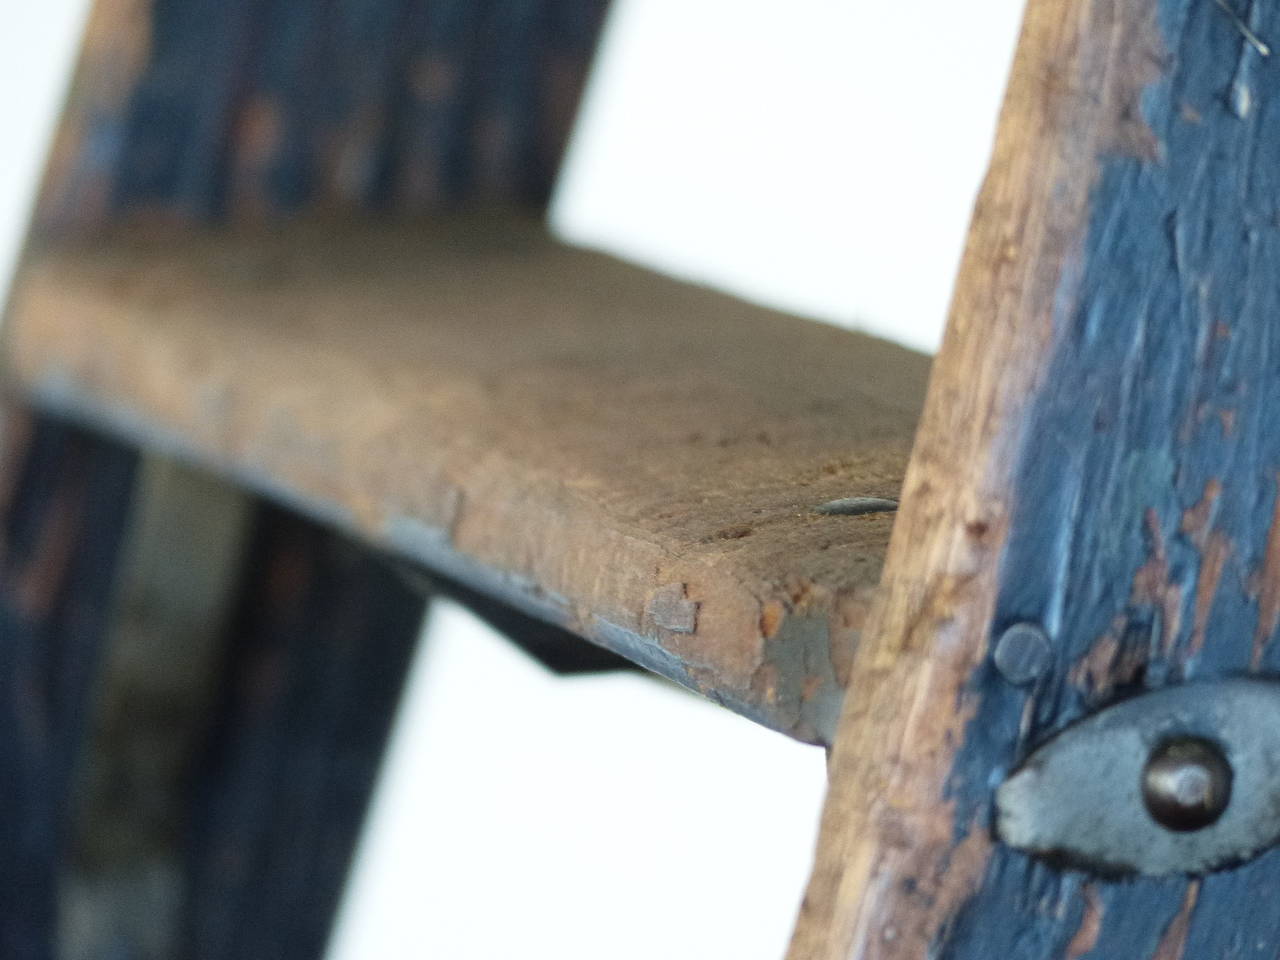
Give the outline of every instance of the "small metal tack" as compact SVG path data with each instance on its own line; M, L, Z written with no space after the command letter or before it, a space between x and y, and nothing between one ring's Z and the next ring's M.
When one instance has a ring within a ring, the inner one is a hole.
M1010 683L1016 686L1027 685L1041 678L1048 670L1052 660L1052 651L1048 638L1042 628L1035 624L1026 622L1015 624L1006 629L997 642L993 656L995 665L1003 677Z
M1271 53L1270 47L1254 32L1237 12L1228 5L1227 0L1216 0L1216 4L1227 14L1246 41L1263 57L1269 57Z
M899 505L897 501L885 498L869 497L852 497L829 501L814 508L815 513L827 515L843 515L854 516L875 513L896 511Z

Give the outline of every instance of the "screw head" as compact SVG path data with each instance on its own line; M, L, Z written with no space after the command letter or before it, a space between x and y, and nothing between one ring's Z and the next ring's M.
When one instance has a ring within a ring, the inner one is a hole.
M1045 632L1038 625L1031 623L1017 623L1005 630L997 642L993 656L995 665L1005 679L1016 686L1026 685L1039 679L1049 669L1052 659L1052 649Z
M1209 826L1219 819L1228 806L1231 794L1232 770L1221 749L1209 741L1198 737L1182 737L1162 743L1150 755L1142 775L1142 791L1147 810L1156 821L1168 829L1177 832L1192 832Z

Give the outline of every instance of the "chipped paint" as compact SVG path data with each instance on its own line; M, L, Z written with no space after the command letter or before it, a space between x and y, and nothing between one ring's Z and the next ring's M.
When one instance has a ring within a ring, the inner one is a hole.
M1198 899L1200 888L1200 881L1194 880L1187 884L1186 892L1182 907L1168 925L1151 960L1183 960L1192 916Z
M1170 565L1161 528L1159 515L1155 509L1148 508L1144 514L1150 545L1149 559L1134 575L1130 599L1133 605L1150 605L1161 612L1161 630L1158 639L1162 653L1168 656L1179 635L1182 617L1182 585L1171 574Z
M696 633L699 604L688 598L686 583L673 583L657 588L651 595L647 609L647 615L657 627L676 633L691 634Z
M1213 604L1217 596L1225 566L1232 553L1231 541L1222 532L1214 531L1207 536L1203 549L1203 561L1196 588L1193 626L1186 652L1188 660L1194 659L1204 647ZM1260 662L1260 652L1255 652L1255 660Z
M1267 535L1263 566L1259 572L1255 589L1258 596L1258 618L1253 637L1253 645L1250 666L1256 670L1261 665L1264 653L1280 623L1280 475L1277 475L1277 488Z
M955 782L967 791L957 817L983 807L990 788L978 772L1011 767L1035 744L1133 686L1157 687L1180 678L1211 678L1280 667L1273 636L1280 627L1280 511L1276 491L1280 441L1273 422L1280 403L1275 317L1280 310L1280 289L1273 281L1280 250L1274 199L1280 192L1280 81L1213 3L1155 0L1149 4L1169 53L1156 58L1166 77L1147 86L1131 118L1145 120L1157 147L1098 155L1089 224L1076 249L1052 266L1057 272L1053 346L1017 457L1016 496L992 630L1062 611L1061 627L1050 631L1062 668L1029 698L1014 697L982 666L970 680L982 704L954 763ZM979 886L936 951L939 960L1042 960L1064 956L1093 910L1098 927L1086 956L1097 960L1232 956L1256 934L1271 954L1276 951L1275 924L1261 912L1245 917L1237 907L1246 890L1274 886L1280 861L1269 855L1190 890L1184 880L1100 883L1087 895L1078 877L998 847ZM1280 35L1280 8L1253 2L1249 22L1260 36ZM1250 90L1247 117L1231 101L1232 84L1243 77ZM1075 487L1083 491L1078 513L1060 508ZM1123 9L1097 0L1080 7L1091 12ZM1140 57L1141 44L1120 45Z
M1089 953L1096 947L1099 936L1105 907L1100 898L1095 885L1089 883L1083 890L1084 908L1079 927L1067 947L1063 960L1077 960Z

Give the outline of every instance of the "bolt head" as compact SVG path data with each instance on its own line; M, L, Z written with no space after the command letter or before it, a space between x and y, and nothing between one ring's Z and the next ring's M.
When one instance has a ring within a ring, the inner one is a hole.
M1221 750L1213 743L1198 737L1184 737L1164 742L1153 751L1143 771L1142 782L1143 797L1148 811L1155 820L1168 829L1178 832L1192 832L1209 826L1218 820L1227 808L1231 795L1232 770Z

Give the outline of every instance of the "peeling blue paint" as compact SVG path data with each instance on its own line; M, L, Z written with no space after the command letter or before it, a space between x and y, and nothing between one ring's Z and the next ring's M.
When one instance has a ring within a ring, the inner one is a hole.
M1002 564L995 630L1024 619L1048 624L1057 655L1051 676L1036 689L1029 731L1019 729L1026 698L984 664L968 686L979 705L950 778L958 835L989 821L993 779L1020 760L1035 742L1097 706L1070 672L1105 637L1146 667L1134 682L1155 684L1193 677L1216 677L1249 670L1260 612L1258 590L1280 473L1280 102L1280 62L1262 57L1220 7L1210 0L1158 0L1159 22L1167 43L1166 76L1143 96L1144 117L1162 147L1158 161L1115 155L1101 162L1079 273L1062 276L1051 367L1032 409L1015 481L1018 499ZM937 956L949 960L1047 960L1063 956L1081 922L1083 878L997 846L982 884L937 944ZM1280 882L1280 856L1273 854L1204 880L1190 918L1186 958L1275 956L1280 930L1273 912L1243 906ZM1096 881L1101 926L1088 960L1150 959L1187 897L1186 880ZM1206 571L1203 532L1188 528L1185 513L1205 501L1214 482L1222 484L1208 523L1230 546L1207 616L1204 650L1192 655L1197 589ZM1260 36L1280 38L1280 6L1253 1L1241 15ZM1157 558L1167 593L1154 600L1133 587L1140 570ZM1260 667L1280 668L1280 643L1270 636ZM1240 84L1248 85L1248 110L1241 110Z

